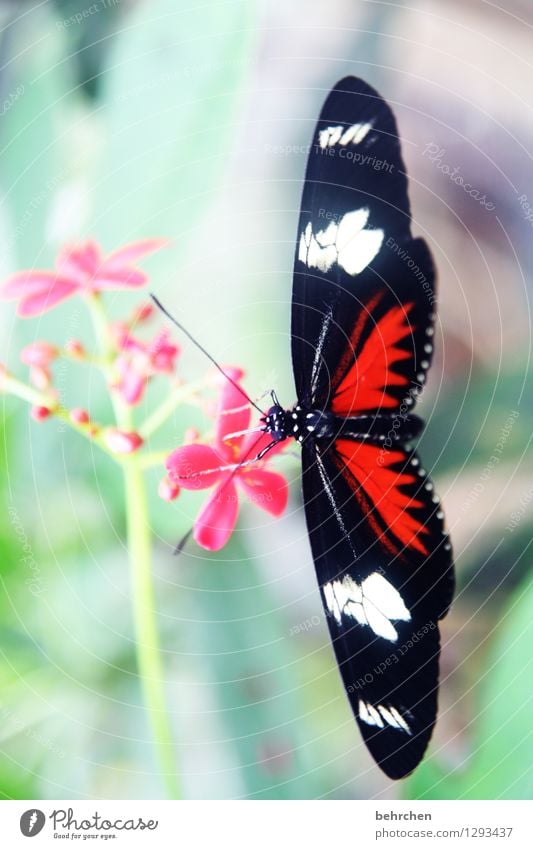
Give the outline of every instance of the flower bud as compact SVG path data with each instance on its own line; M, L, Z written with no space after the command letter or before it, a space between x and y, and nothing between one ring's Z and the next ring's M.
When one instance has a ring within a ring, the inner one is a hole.
M137 432L124 432L110 427L104 434L104 440L107 446L114 452L118 454L127 454L135 452L144 443L142 438Z
M52 380L50 372L47 367L37 366L32 366L30 369L30 376L29 374L30 383L38 389L44 391L50 387Z
M87 411L81 408L74 408L70 411L69 415L72 422L78 425L84 425L89 423L90 419L89 415Z
M158 489L158 493L160 497L164 500L168 502L175 500L178 495L180 491L180 487L174 483L166 476L159 482Z
M84 347L80 341L75 339L69 339L65 344L64 348L66 353L71 357L77 359L84 359L86 356L86 352Z
M30 408L30 414L33 419L38 422L43 421L51 415L52 411L48 408L41 406L35 406L35 405Z
M138 323L142 323L148 320L153 316L154 312L154 305L150 302L145 302L137 307L132 313L131 322L134 325Z
M184 444L190 444L195 442L199 439L200 435L199 431L195 427L190 427L185 430L183 441Z

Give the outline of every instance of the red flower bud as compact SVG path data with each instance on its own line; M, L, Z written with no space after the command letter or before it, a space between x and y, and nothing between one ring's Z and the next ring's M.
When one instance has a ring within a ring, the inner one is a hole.
M142 438L137 432L124 432L110 427L104 434L104 440L108 447L114 452L118 454L127 454L135 452L144 443Z
M39 422L44 420L50 416L52 412L50 409L42 406L32 406L30 409L30 415L34 420Z
M173 501L178 495L180 491L180 487L169 479L169 477L165 477L159 482L158 489L158 493L161 498L166 501L169 502Z
M137 307L132 313L131 322L134 325L138 323L142 323L150 319L154 312L154 307L151 302L145 302Z
M64 348L66 353L70 356L77 359L82 359L86 357L86 352L84 347L80 341L75 339L69 339L65 344Z
M70 412L70 418L73 423L80 425L84 425L89 423L90 419L89 415L87 411L81 408L73 408Z

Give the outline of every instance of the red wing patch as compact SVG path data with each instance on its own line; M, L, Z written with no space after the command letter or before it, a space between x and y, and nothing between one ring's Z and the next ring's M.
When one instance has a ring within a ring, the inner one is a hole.
M427 556L428 551L421 537L429 534L429 530L416 516L417 509L425 507L424 502L402 489L409 489L413 492L415 485L421 485L418 476L405 471L398 471L391 467L399 463L405 464L407 455L402 451L387 451L379 446L343 439L337 439L335 445L338 459L342 461L338 466L360 504L373 531L385 547L395 554L401 549L389 539L387 532L391 531L402 544ZM378 522L376 512L385 526L385 532ZM353 487L354 479L359 486Z
M402 305L397 305L388 310L375 324L359 353L361 335L367 328L373 312L385 294L381 292L367 303L355 325L347 350L333 379L335 390L331 406L331 410L337 415L348 416L364 411L398 406L397 397L389 392L390 386L408 386L409 378L394 368L399 362L413 358L413 354L398 344L412 335L415 328L408 323L408 315L414 306L413 302Z

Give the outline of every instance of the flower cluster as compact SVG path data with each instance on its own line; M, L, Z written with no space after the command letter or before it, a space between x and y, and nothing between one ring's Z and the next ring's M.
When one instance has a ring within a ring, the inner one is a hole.
M31 416L38 422L55 415L103 449L119 463L140 462L143 469L164 463L167 473L160 482L158 491L163 501L172 502L182 490L212 489L194 523L193 531L196 542L208 550L218 550L226 544L236 525L239 509L239 491L247 500L278 517L287 505L287 482L281 474L265 468L272 456L281 449L282 443L258 462L256 458L269 441L265 433L237 434L249 428L251 412L246 393L240 384L244 373L238 368L225 368L232 380L214 379L211 371L201 383L188 384L177 376L180 349L166 328L155 330L148 339L143 327L155 318L153 304L144 302L125 320L109 321L101 294L104 290L140 288L147 282L147 275L135 265L142 257L163 247L167 243L159 238L132 243L104 257L98 245L91 241L69 247L59 253L54 270L28 270L12 275L0 289L0 296L18 301L18 314L22 317L37 316L75 295L80 296L88 307L99 346L98 355L89 355L80 340L71 339L61 347L44 340L35 341L21 350L20 359L29 370L27 383L18 379L0 365L0 390L29 401ZM95 367L102 371L115 408L115 421L106 425L93 421L89 411L79 407L68 409L61 404L54 383L54 363L61 358ZM195 404L213 413L214 438L203 441L198 433L187 431L182 447L162 452L147 453L147 440L182 403ZM134 409L142 399L149 382L162 376L168 381L168 390L164 401L144 422L135 426ZM213 389L218 392L214 405L210 400Z

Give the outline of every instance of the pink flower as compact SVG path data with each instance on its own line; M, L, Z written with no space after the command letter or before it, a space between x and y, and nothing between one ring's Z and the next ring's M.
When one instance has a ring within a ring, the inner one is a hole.
M118 340L118 344L122 351L115 361L115 367L118 377L114 387L128 404L135 405L141 400L148 380L156 373L172 373L175 367L175 360L179 352L179 348L170 342L168 331L164 330L157 334L151 342L146 343L134 337L124 325L116 325L115 330Z
M12 275L3 285L1 294L5 299L19 299L18 314L23 317L38 315L48 310L75 293L94 292L109 289L141 287L146 281L146 275L134 266L135 262L146 254L155 251L167 244L163 239L153 239L136 242L123 247L103 258L98 244L90 241L70 247L60 252L56 262L56 271L40 270L26 270Z
M288 493L287 482L282 475L265 469L265 460L236 469L220 469L224 466L231 466L252 459L272 441L269 435L255 433L225 441L228 434L248 428L250 420L250 408L244 397L233 385L226 381L222 389L217 416L214 446L195 443L177 448L167 459L166 465L170 480L182 488L194 490L214 487L194 523L194 538L199 545L209 550L218 550L225 545L236 525L239 504L237 486L242 489L250 501L274 516L280 516L286 508ZM271 452L282 450L284 444L279 442Z

